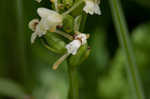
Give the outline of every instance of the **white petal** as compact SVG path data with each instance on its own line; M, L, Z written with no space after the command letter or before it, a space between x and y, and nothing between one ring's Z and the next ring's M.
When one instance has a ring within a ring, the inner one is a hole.
M47 20L43 19L41 19L40 23L37 25L35 33L40 37L46 34L47 30L50 28L47 22Z
M31 37L31 44L33 44L34 43L37 36L36 32L35 34L34 32Z
M99 6L99 3L101 2L97 1L89 0L85 0L85 5L83 9L86 13L89 13L91 15L96 14L100 15L101 13Z
M34 19L30 21L28 25L31 30L34 31L35 31L36 27L39 22L39 20L38 19Z
M47 20L46 24L47 22L47 25L52 26L53 25L54 26L61 25L63 20L62 14L61 16L59 13L58 13L52 10L50 10L46 8L38 8L37 13L38 11L39 16L43 19Z
M88 13L92 15L94 14L94 8L93 10L94 6L94 2L93 2L90 0L86 0L85 3L86 3L84 8L82 9L87 13Z
M81 41L82 45L83 45L87 43L87 38L86 34L81 33L79 34L74 38L76 39L80 39L82 42Z
M101 11L99 7L99 5L95 4L95 9L94 7L95 11L95 14L101 15Z
M78 40L73 40L73 41L66 45L66 46L68 53L73 54L71 55L75 55L80 47L81 46L81 42Z
M35 28L34 23L37 22L37 20L33 20L33 21L29 23L29 27L36 32L33 33L35 34L32 34L31 41L33 43L37 36L40 37L46 34L48 30L49 31L55 32L54 31L56 30L56 26L58 25L62 25L62 21L63 21L62 15L61 15L58 13L52 10L50 10L46 8L38 8L37 13L38 11L38 13L41 18L40 23L39 21L37 26L37 23Z
M40 37L46 34L48 29L48 25L46 24L46 20L42 19L36 27L35 32L32 34L31 39L31 43L33 44L37 36Z
M52 17L54 18L56 16L62 16L60 14L52 10L45 8L39 8L38 7L37 12L41 18L44 17L49 17L47 16Z

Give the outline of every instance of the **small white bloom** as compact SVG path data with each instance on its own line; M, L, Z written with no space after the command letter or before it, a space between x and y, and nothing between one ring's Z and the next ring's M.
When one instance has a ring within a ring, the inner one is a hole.
M56 12L55 11L44 8L38 8L37 13L38 11L39 16L41 17L41 21L44 21L42 23L45 28L53 32L56 30L56 26L58 25L62 25L63 17L63 16Z
M58 13L52 10L51 10L44 8L38 8L37 13L38 11L38 13L41 18L41 19L38 25L37 25L35 30L34 31L34 32L31 37L31 43L35 43L34 42L37 36L40 37L46 34L48 30L52 32L55 32L57 24L58 25L62 25L63 18L62 15L61 15ZM29 23L30 26L32 23Z
M29 28L33 31L37 30L36 29L36 27L39 23L39 19L34 19L30 21L28 27L29 25Z
M69 53L73 55L75 55L82 44L83 45L87 43L87 38L85 34L81 33L79 34L75 37L75 40L74 40L68 44L67 43L66 48L68 52Z
M90 14L91 15L96 14L101 15L101 12L99 7L100 1L101 0L84 0L85 2L85 7L83 9L85 12Z
M34 0L37 1L39 3L43 0Z
M73 40L72 42L67 45L66 46L68 53L73 54L71 55L75 55L80 47L81 46L81 42L78 40Z
M87 43L87 38L86 34L81 33L79 34L74 38L80 40L82 45L83 45Z

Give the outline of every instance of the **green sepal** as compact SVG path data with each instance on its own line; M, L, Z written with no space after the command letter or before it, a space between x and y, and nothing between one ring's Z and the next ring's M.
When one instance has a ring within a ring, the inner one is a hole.
M79 31L81 23L82 16L80 15L81 16L77 16L74 21L74 31Z
M49 32L45 35L44 35L42 39L45 44L44 46L53 52L58 54L62 54L66 53L66 47L65 49L66 44L62 38L57 34L52 32Z
M68 59L68 65L74 67L79 66L82 62L86 60L90 53L90 49L88 48L88 44L84 44L86 45L82 45L78 51L76 55L71 55Z
M66 15L65 17L64 15L63 24L63 30L68 33L72 33L74 28L74 18L72 16L68 15Z

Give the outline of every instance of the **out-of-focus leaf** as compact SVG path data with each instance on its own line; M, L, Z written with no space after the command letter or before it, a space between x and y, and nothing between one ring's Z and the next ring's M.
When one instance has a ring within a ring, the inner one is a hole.
M0 79L0 95L1 95L7 96L15 98L23 99L27 96L26 95L23 89L20 85L16 83L11 80L5 79Z
M150 52L149 54L150 50L150 22L147 22L145 23L141 25L140 25L133 30L133 41L135 45L134 48L135 46L135 50L137 62L139 66L139 71L141 75L142 80L145 93L146 97L146 99L149 99L150 97L150 93L149 95L150 91L149 87L150 81L150 76L149 78L150 72L150 65L149 67L150 62L149 58L150 56Z
M38 83L36 88L35 89L34 91L33 89L33 95L35 99L67 99L68 87L66 82L65 79L64 75L60 74L58 74L58 72L49 71L49 70L45 68L46 69L42 69L39 73L40 77L38 79Z
M117 53L115 57L111 65L113 65L112 66L108 74L107 74L100 80L99 85L99 89L102 97L104 97L108 99L130 99L130 92L128 84L127 79L125 72L125 65L126 61L125 60L125 56L123 56L123 54L119 48ZM150 90L149 89L150 78L149 77L150 73L150 69L149 65L150 63L149 59L150 55L149 50L150 52L150 23L148 23L140 25L133 30L132 34L132 39L134 48L134 52L136 57L136 59L138 66L140 75L142 79L144 89L146 97L146 99L149 99L150 96L149 95Z
M105 98L107 99L130 99L131 97L129 98L129 85L124 75L125 71L123 71L125 66L124 60L125 62L125 56L123 56L123 53L119 50L116 55L116 56L111 64L113 66L110 69L110 70L107 75L106 73L105 76L100 78L99 83L100 83L99 86L100 96ZM124 98L127 97L128 97L128 98Z
M92 51L91 56L91 61L92 59L93 63L96 63L98 68L101 70L103 70L104 67L105 69L106 64L107 66L109 56L108 53L107 47L106 44L107 46L106 42L107 44L106 39L106 30L105 32L104 28L96 28L91 34L91 43L90 41L91 45L91 53Z
M142 89L139 75L137 67L137 62L136 64L134 53L133 55L134 51L133 50L131 40L130 42L129 31L127 25L127 24L124 14L121 3L119 0L109 0L110 7L112 15L112 16L116 30L118 39L121 47L126 59L126 71L129 81L130 85L130 89L132 89L132 95L135 96L131 98L144 99L144 93Z

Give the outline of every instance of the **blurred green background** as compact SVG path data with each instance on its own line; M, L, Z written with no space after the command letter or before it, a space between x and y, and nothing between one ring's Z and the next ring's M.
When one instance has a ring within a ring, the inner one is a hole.
M42 4L39 4L33 0L1 0L0 3L0 99L67 99L68 87L68 79L66 63L65 61L56 72L51 69L52 64L57 60L59 56L55 54L50 52L45 48L38 42L31 46L30 41L30 37L32 32L28 28L28 22L33 18L37 17L36 10L39 7L45 6L49 8L50 6L47 0L43 0ZM85 32L90 33L91 37L89 40L89 44L91 47L91 54L87 60L82 65L78 67L80 78L80 99L133 99L132 95L128 81L126 72L125 68L126 62L123 54L120 48L112 20L111 14L108 2L107 0L102 0L101 3L102 16L88 16L88 19L86 23ZM150 99L150 0L121 0L123 8L128 25L131 35L130 35L133 45L140 76L144 91L146 99Z

